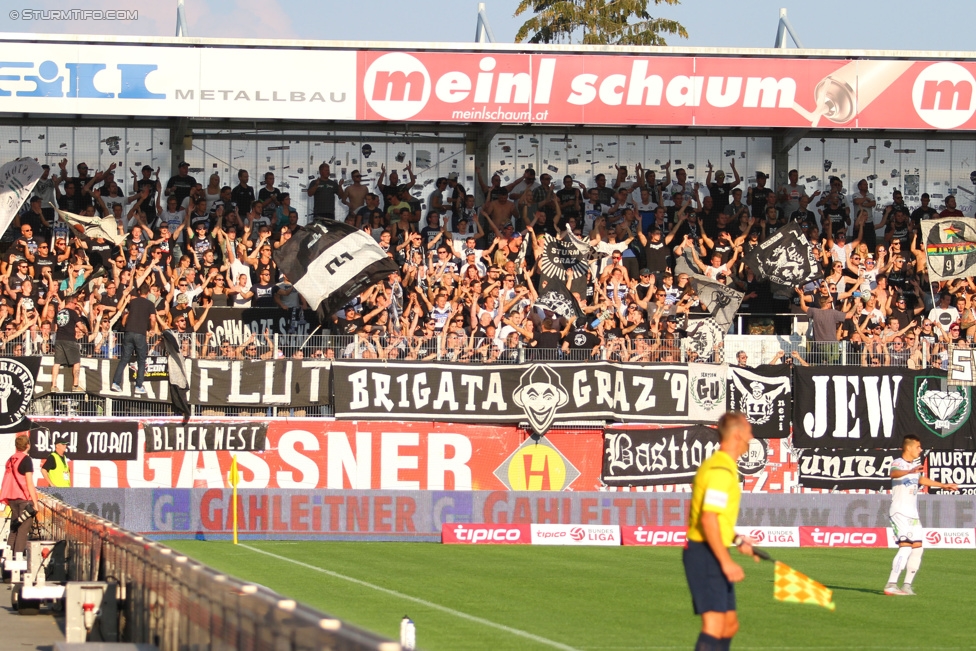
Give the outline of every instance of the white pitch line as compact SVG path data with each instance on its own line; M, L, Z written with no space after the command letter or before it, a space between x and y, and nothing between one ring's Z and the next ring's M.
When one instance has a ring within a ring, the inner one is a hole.
M492 628L548 646L565 651L579 651L573 647L518 629L475 616L438 604L332 571L316 566L282 556L241 543L239 546L270 557L293 564L368 588L439 611L463 619Z

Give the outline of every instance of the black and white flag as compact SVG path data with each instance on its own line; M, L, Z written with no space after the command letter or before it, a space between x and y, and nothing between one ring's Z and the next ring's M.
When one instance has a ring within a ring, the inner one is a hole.
M797 287L823 277L822 273L813 253L813 249L798 223L793 222L775 233L762 243L752 249L746 256L746 262L758 278L789 287Z
M10 162L0 167L0 235L6 230L17 214L23 204L27 200L43 171L39 163L32 158L22 158Z
M695 353L698 359L709 360L723 340L724 333L728 330L728 324L724 328L717 323L715 318L707 314L686 314L685 328L687 335L682 341L682 346L689 352Z
M541 281L537 299L535 304L562 317L572 320L584 315L575 297L569 290L564 282L556 278L545 278Z
M930 279L934 281L965 277L976 275L976 218L952 217L950 218L925 220L921 221L922 238L925 244L926 260Z
M586 295L587 280L586 276L589 269L589 260L593 252L593 247L587 242L575 237L570 232L567 238L559 238L548 235L541 235L543 246L541 258L538 262L541 272L542 282L556 280L562 282L570 291L578 294L582 297ZM568 278L567 271L570 271L571 279L568 283Z
M398 271L397 265L379 246L369 234L345 224L330 220L323 220L308 225L294 234L291 239L274 253L274 261L312 308L323 306L325 312L331 314L377 282Z
M180 349L180 344L173 330L163 330L163 338L167 355L167 368L171 402L173 409L187 418L191 416L192 410L187 397L189 385L188 379L185 373L185 360Z
M691 278L692 283L701 303L707 308L712 318L723 333L727 332L744 297L743 293L721 283L715 282L705 277L696 275Z

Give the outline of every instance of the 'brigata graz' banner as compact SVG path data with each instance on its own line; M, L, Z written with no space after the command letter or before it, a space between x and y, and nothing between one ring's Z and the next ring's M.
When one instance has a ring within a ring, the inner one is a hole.
M331 404L330 362L316 359L232 360L187 359L186 375L189 380L188 399L192 405L255 407L278 406L318 406ZM80 386L89 394L110 398L122 398L170 403L169 381L147 377L144 384L147 394L139 396L133 395L135 386L126 373L119 393L111 390L112 377L119 360L83 358L81 362ZM34 383L34 397L51 393L51 368L54 357L47 356L42 358ZM60 373L58 392L64 391L63 382L72 380L70 374Z
M805 449L800 451L798 461L800 485L807 488L822 488L836 490L868 489L875 490L891 489L890 471L893 460L901 454L900 450Z
M871 368L856 366L818 366L794 368L794 445L799 448L885 448L892 449L900 447L903 436L913 433L921 438L923 449L974 449L975 427L972 418L972 388L967 386L949 386L945 372L932 369L916 370L901 368Z
M467 422L527 422L533 431L543 435L554 423L579 420L689 422L687 365L637 365L602 363L575 365L559 364L477 365L393 363L368 363L358 360L354 362L339 361L333 362L335 415L339 418L360 419L448 420Z

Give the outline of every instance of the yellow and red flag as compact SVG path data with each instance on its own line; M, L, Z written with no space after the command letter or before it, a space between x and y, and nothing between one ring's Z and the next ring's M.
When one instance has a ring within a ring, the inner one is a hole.
M832 591L822 584L795 570L780 561L775 562L774 598L779 601L819 605L834 612L836 606L832 600Z

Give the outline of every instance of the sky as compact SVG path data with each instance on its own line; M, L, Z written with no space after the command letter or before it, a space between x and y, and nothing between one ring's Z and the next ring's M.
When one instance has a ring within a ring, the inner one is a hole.
M684 0L679 6L652 6L650 14L682 22L689 34L689 39L671 38L668 45L695 47L772 47L775 37L780 7L785 7L803 45L810 49L835 49L966 51L972 41L969 29L976 21L976 3L972 0L939 0L936 10L899 11L893 3L875 1L825 0L798 3L787 0L747 0L740 2L709 0ZM190 37L385 41L448 42L470 43L474 40L478 0L358 0L185 0ZM92 0L82 3L52 0L11 0L0 14L0 32L59 34L99 34L173 36L175 32L176 0L156 0L150 3L137 3L132 0ZM11 20L11 13L29 10L63 9L80 6L90 9L135 9L140 13L135 21L53 20ZM497 43L510 43L527 15L513 17L519 0L485 0L486 13Z

